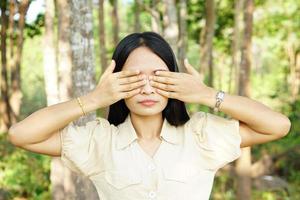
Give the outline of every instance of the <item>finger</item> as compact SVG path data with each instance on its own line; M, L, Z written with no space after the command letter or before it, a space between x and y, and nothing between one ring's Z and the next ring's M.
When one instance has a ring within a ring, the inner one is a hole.
M139 88L144 85L146 84L146 80L141 80L139 81L134 83L123 85L120 86L120 91L123 92L129 91Z
M157 82L151 81L150 80L150 85L156 88L161 89L167 91L176 91L176 87L177 88L175 85L171 85Z
M142 80L146 79L145 78L145 76L143 75L135 75L133 76L126 77L120 78L119 77L118 82L120 85L127 84L128 84Z
M187 70L188 73L192 75L196 75L199 76L200 75L198 71L191 65L189 64L191 63L189 63L187 58L185 58L184 61L184 65Z
M176 99L178 95L177 94L176 92L172 92L166 91L160 89L156 89L157 93L162 94L160 95L164 96L168 98L171 98Z
M162 71L156 71L155 74L157 76L162 76L167 77L178 78L180 73L178 72L164 71L160 70Z
M124 71L116 72L115 74L117 78L122 78L130 76L138 75L140 72L139 70L122 70Z
M160 83L170 84L174 85L178 83L178 81L177 81L178 79L176 79L169 77L151 76L150 75L149 80L152 80L156 82L162 82Z
M109 66L107 67L102 76L105 76L107 74L113 73L114 69L116 64L114 60L111 60L111 62Z
M129 98L137 94L141 91L141 88L137 88L137 89L131 91L123 92L121 93L121 97L122 99Z

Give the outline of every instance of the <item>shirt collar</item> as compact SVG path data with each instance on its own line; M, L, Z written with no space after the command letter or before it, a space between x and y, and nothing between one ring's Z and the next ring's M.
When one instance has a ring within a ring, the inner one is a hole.
M139 138L138 137L134 128L132 124L130 115L129 113L124 122L118 125L119 129L116 140L116 147L118 150L123 148L127 146L135 140ZM176 127L168 123L168 121L164 118L160 136L166 141L175 145L179 144L180 140Z

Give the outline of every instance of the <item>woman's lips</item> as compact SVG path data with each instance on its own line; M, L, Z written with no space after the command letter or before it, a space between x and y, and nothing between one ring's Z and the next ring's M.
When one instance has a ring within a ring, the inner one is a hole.
M151 106L155 104L156 102L157 104L157 101L149 100L145 100L140 102L139 103L145 106Z

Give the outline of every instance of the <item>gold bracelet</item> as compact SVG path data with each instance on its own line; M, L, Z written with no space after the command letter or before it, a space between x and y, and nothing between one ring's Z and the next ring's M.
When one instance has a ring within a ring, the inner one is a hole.
M75 98L77 99L77 101L79 104L81 108L84 115L85 116L86 116L86 112L84 111L82 103L79 97Z

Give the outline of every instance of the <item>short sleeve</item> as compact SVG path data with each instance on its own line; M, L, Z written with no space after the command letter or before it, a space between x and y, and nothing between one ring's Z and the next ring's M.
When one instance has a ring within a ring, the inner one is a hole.
M210 113L202 112L195 112L189 121L188 125L193 134L193 137L196 145L200 151L206 162L206 166L212 169L218 169L222 167L228 163L233 161L238 158L241 154L240 143L241 145L241 137L239 133L239 121L235 119L229 119L218 116Z
M107 140L109 135L111 131L111 127L109 123L106 119L102 118L96 118L95 120L88 122L83 126L79 126L71 122L66 126L60 130L61 146L61 159L64 164L71 170L81 175L88 176L95 172L97 166L101 161L101 154L102 153L101 147L104 146L104 141Z

